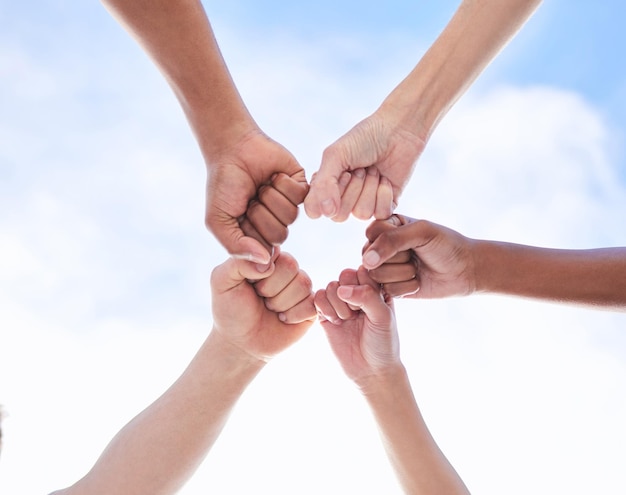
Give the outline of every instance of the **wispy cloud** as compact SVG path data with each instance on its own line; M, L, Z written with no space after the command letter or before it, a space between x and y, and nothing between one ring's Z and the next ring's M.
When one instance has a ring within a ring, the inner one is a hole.
M46 492L75 480L85 472L113 433L166 387L182 369L210 327L208 274L226 254L203 228L204 174L200 155L171 92L137 49L115 52L120 56L100 70L101 61L83 57L75 73L51 57L44 62L13 43L1 56L13 68L0 85L6 105L1 115L0 219L0 399L9 410L0 491ZM538 483L544 493L617 493L624 488L619 468L626 458L625 348L622 316L501 298L480 297L445 301L402 301L398 305L403 354L421 406L438 441L474 491L482 493L536 493ZM561 247L587 247L626 243L622 220L626 196L615 158L617 131L583 95L553 87L502 85L469 92L437 130L400 205L401 212L442 222L466 234ZM244 397L217 447L184 493L239 493L253 486L272 486L276 493L364 492L399 493L365 405L335 364L318 326L300 344L270 365ZM317 168L322 149L371 111L410 67L423 42L406 39L401 52L377 44L379 36L318 44L295 38L256 39L255 52L246 51L241 32L221 30L225 54L248 104L266 131L291 149L311 173ZM365 222L311 221L302 214L284 248L297 256L319 287L359 260ZM111 34L114 46L133 46L117 28ZM589 489L602 481L606 490Z

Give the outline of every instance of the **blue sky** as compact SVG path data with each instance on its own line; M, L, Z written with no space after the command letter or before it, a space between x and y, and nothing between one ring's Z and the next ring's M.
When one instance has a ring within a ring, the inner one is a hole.
M39 1L36 6L4 1L0 13L0 248L0 401L9 412L0 467L0 493L46 493L72 482L87 471L114 433L176 379L210 328L208 276L226 254L203 228L204 172L201 157L174 96L147 57L96 1ZM626 245L626 70L623 61L625 5L618 1L597 3L548 1L457 104L436 131L401 202L400 211L440 222L471 236L566 248ZM397 304L403 354L420 406L436 439L474 493L623 493L626 456L626 340L623 315L497 297L477 296L471 298ZM291 150L311 175L317 168L323 149L372 111L417 61L456 9L457 2L231 2L206 3L227 62L246 102L264 130ZM274 493L399 493L365 404L336 365L317 325L300 343L272 362L243 397L220 441L182 494L250 492L271 486ZM346 267L358 264L365 222L312 221L301 214L286 244L320 288Z

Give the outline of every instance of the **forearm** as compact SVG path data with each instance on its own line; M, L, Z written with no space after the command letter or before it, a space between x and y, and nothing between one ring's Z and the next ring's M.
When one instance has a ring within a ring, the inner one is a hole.
M122 493L126 495L145 494L156 495L175 494L192 474L210 449L219 435L234 405L247 386L263 366L260 361L243 356L239 350L222 340L217 333L213 332L180 378L157 400L125 426L109 444L91 471L75 485L58 494L70 495Z
M231 146L256 127L234 84L223 59L206 15L200 0L102 0L103 3L152 58L164 75L177 96L208 162L223 149Z
M450 494L464 494L469 493L463 482L434 441L422 417L413 395L406 371L401 364L384 376L368 378L366 383L359 384L374 415L389 459L406 493L413 495L431 494L435 495Z
M443 31L410 74L387 98L379 111L392 115L399 125L416 133L423 141L427 141L441 119L456 101L526 21L538 6L542 0L464 0L455 14Z
M488 241L476 241L473 248L475 264L476 288L478 292L496 293L562 302L566 302L626 311L626 247L585 250L566 250L539 248L521 245Z

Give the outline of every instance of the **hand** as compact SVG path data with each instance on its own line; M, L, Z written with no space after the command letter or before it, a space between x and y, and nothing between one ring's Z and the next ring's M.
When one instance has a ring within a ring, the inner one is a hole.
M301 203L308 190L305 172L292 155L284 148L256 129L248 133L244 139L213 156L208 167L206 225L231 255L262 264L269 263L271 255L266 245L274 245L280 241L282 234L276 234L270 229L264 234L269 237L265 246L258 240L247 235L242 231L239 221L247 211L251 201L256 199L259 204L263 205L262 188L270 183L275 174L283 174L292 179L293 184L283 190L277 189L294 205ZM288 221L290 217L285 217L280 220ZM277 183L282 183L283 179L279 179Z
M294 222L298 214L298 206L303 200L308 190L308 185L294 179L283 173L279 173L272 177L270 183L260 187L255 198L249 204L245 215L239 219L239 224L244 234L257 240L266 248L268 252L272 253L275 246L282 244L288 237L288 226Z
M213 298L214 331L219 333L227 340L254 358L267 361L297 341L311 325L316 316L310 278L299 268L295 259L287 253L280 253L278 248L266 272L260 273L254 264L244 260L231 258L214 270L211 279Z
M385 227L381 233L380 222L373 222L367 230L366 234L370 242L366 245L363 255L363 266L368 269L371 278L384 286L386 292L396 295L417 298L440 298L452 296L468 295L475 291L475 264L472 252L472 241L451 229L423 220L417 220L399 215L394 215L386 221L387 225L396 225L391 229ZM395 264L390 264L396 257L408 249L412 250L416 258L400 268Z
M418 266L418 260L413 250L409 249L396 253L377 269L371 271L370 275L375 281L379 283L384 294L390 297L404 297L413 294L419 290L419 282L417 270ZM385 220L375 220L367 227L366 234L368 241L363 248L362 253L363 255L374 240L378 238L383 232L394 230L402 224L399 215L393 215Z
M304 202L307 214L312 218L317 218L323 215L340 221L345 220L351 211L359 219L368 219L373 216L378 219L388 218L397 205L401 194L411 175L416 161L425 147L425 141L416 133L400 124L392 110L381 107L376 113L364 120L324 151L320 168L311 181L311 188ZM356 181L356 184L346 188L346 182ZM351 172L351 177L346 178L345 172ZM357 172L362 168L368 173ZM357 187L359 182L363 183L362 188Z
M391 300L385 299L378 286L369 276L365 269L361 268L357 271L345 269L341 274L338 282L331 282L325 290L319 290L315 296L315 302L321 322L333 350L347 376L361 386L370 377L382 374L400 365L399 344L394 313Z

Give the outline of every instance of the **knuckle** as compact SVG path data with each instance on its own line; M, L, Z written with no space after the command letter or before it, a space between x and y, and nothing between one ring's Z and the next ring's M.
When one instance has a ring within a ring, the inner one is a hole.
M318 289L315 293L313 297L315 306L317 306L323 301L326 299L326 290L324 289Z
M322 164L338 160L342 155L339 149L339 143L333 143L324 149L322 156Z
M377 267L377 269L373 269L369 271L369 275L372 280L377 283L382 283L383 279L381 275L380 271Z
M265 298L264 301L265 307L270 311L275 312L277 311L277 307L273 298Z
M299 270L299 266L297 260L293 256L288 253L282 252L278 258L277 263L280 267L284 271L291 274L291 273L295 274Z
M268 234L269 239L267 240L273 245L279 245L285 242L288 237L288 229L285 227L281 227L273 229L272 228L272 232Z
M328 284L325 292L327 293L334 294L336 293L339 286L339 282L337 281L332 281L329 283Z
M293 207L288 213L287 220L287 222L289 225L295 222L299 214L299 210L297 207Z
M352 212L355 217L360 220L367 220L371 218L372 217L372 213L370 209L364 207L356 206L353 210Z
M312 282L308 275L302 271L300 271L297 276L296 281L300 290L304 293L311 293L312 289Z
M262 185L259 189L257 195L259 201L265 204L266 204L271 201L271 197L273 196L273 190L271 186L266 185Z
M268 282L266 281L269 279L262 279L254 283L255 290L260 297L269 297L270 295L267 289Z

